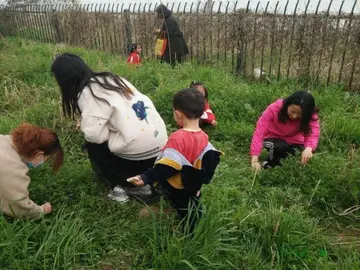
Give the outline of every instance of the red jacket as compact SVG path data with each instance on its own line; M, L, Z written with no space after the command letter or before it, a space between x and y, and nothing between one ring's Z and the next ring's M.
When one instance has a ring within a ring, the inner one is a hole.
M209 105L208 101L205 102L205 107L203 115L201 117L201 121L202 119L205 123L212 124L213 120L217 119L216 118L211 109Z
M136 65L141 63L141 59L139 54L135 52L132 52L129 56L127 60L127 63L134 64Z

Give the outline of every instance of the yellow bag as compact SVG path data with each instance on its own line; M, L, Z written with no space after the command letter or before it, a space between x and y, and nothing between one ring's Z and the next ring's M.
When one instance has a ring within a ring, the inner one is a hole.
M157 40L156 42L155 49L155 55L158 56L163 56L165 52L167 44L167 39L165 37L165 32L163 32Z

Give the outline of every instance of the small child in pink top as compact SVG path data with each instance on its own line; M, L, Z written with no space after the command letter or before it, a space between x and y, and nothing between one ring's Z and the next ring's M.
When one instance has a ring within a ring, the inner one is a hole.
M271 168L280 165L281 160L285 158L290 154L295 154L295 150L302 150L301 163L305 164L313 157L313 152L317 147L320 135L320 127L318 115L317 116L318 109L315 105L315 101L312 95L305 91L299 91L285 99L280 99L273 103L263 112L258 121L256 127L252 140L250 153L252 157L251 164L254 169L258 170L262 168ZM263 147L267 149L269 153L268 159L260 165L259 158Z

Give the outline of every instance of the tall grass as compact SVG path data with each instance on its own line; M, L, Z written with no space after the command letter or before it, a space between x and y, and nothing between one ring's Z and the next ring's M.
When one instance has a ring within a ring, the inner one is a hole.
M94 239L93 232L91 232L89 224L84 224L80 210L66 213L63 206L51 220L45 219L38 221L30 221L17 219L11 222L5 219L5 217L0 217L0 264L3 269L68 269L77 262L80 262L91 253L91 247Z
M40 220L34 221L0 218L0 269L94 269L112 267L116 269L357 269L360 261L356 236L359 228L359 211L346 214L345 210L359 203L360 156L359 151L360 96L343 92L341 85L311 89L320 108L321 130L322 134L318 151L309 165L300 167L297 156L290 158L280 167L255 175L249 167L249 145L256 120L269 103L302 88L301 82L287 81L268 83L248 82L227 73L220 65L212 67L194 66L188 63L173 69L155 62L146 63L139 69L130 69L123 60L116 55L59 45L39 44L19 39L2 39L0 43L0 134L6 134L23 120L54 129L58 132L66 150L65 167L56 175L51 175L48 165L31 171L30 195L38 204L48 201L54 205L54 212ZM192 80L204 81L209 89L209 101L218 118L218 128L208 130L211 141L225 153L212 183L204 188L202 198L205 212L191 239L174 228L179 224L173 218L160 214L148 219L139 218L139 211L144 205L133 200L123 206L106 199L107 190L94 176L88 161L80 149L83 139L82 134L76 131L74 122L62 116L59 91L49 71L53 57L60 52L70 52L81 55L94 70L110 70L128 79L140 90L151 97L170 130L177 129L172 117L171 99L175 91L188 86Z

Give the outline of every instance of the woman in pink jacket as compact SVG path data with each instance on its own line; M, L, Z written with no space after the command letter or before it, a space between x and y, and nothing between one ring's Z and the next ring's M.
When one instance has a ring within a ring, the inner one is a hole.
M317 147L320 134L320 128L318 114L317 116L318 109L315 105L314 97L306 91L299 91L285 99L280 99L268 106L259 119L257 123L255 131L252 140L250 153L252 157L251 164L254 169L259 170L262 168L271 168L280 164L281 160L285 158L290 154L294 154L296 150L302 151L301 158L301 163L305 164L313 157L313 152ZM268 159L260 165L259 158L263 147L267 149L269 153Z

